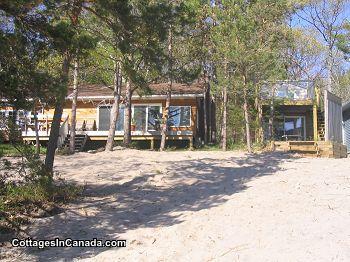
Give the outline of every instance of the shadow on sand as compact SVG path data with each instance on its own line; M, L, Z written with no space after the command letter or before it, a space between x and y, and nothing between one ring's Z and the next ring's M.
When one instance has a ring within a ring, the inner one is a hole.
M255 178L273 174L279 170L281 162L290 160L292 155L277 153L266 153L262 154L250 155L242 157L233 157L226 160L212 158L190 159L183 161L168 161L166 172L142 173L130 181L123 184L114 184L110 183L89 185L85 192L84 198L78 203L79 209L91 210L88 215L73 208L61 215L52 217L40 225L32 237L38 239L51 239L56 237L65 238L69 237L83 239L99 238L104 239L116 239L122 233L141 227L167 227L182 222L181 212L188 211L197 211L214 207L227 201L227 197L247 189L247 182ZM41 261L62 259L69 260L76 258L84 258L93 256L106 250L105 248L52 248L40 251L31 249L26 251ZM171 186L164 186L153 182L164 177L172 181ZM120 173L116 177L124 175Z

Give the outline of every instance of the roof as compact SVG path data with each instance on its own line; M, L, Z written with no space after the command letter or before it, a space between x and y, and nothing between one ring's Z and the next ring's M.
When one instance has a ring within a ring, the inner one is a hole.
M83 85L79 86L78 97L79 99L88 98L109 98L113 97L113 88L105 85L99 84L91 84L89 85ZM179 96L199 96L203 95L205 84L201 82L195 82L191 84L173 83L172 90L172 95ZM156 84L149 84L150 94L144 95L142 96L147 97L158 96L162 96L166 95L168 84L166 83L160 83ZM72 98L72 88L69 88L67 98ZM122 95L125 91L125 85L122 85ZM134 95L139 96L136 88Z
M346 102L348 103L343 104L342 109L343 113L344 112L348 110L350 110L350 101Z

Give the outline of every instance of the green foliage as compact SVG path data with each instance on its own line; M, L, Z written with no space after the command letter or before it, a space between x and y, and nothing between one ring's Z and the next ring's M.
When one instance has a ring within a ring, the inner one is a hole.
M14 157L15 156L19 156L21 155L18 151L12 144L8 143L1 143L0 146L0 156L10 156ZM45 154L46 152L46 147L40 147L40 154ZM31 151L35 152L35 146L31 146L33 145L29 146Z
M47 170L39 155L37 155L34 147L25 143L19 139L16 124L7 124L6 136L10 139L10 143L6 144L0 143L0 231L4 228L18 228L22 223L26 222L26 217L31 216L36 209L49 205L53 205L58 202L69 200L77 195L81 190L73 185L69 185L64 181L60 179L54 179L53 174ZM12 157L1 158L6 155Z
M103 70L99 69L97 64L91 63L92 68L100 75L91 78L95 82L100 80L104 83L111 84L113 77L113 63L117 60L122 61L123 77L129 79L133 85L146 93L148 92L148 83L152 81L161 69L163 56L162 55L161 42L166 38L164 23L166 16L164 12L165 5L156 1L122 1L110 0L108 1L96 1L87 9L92 15L87 17L84 23L90 32L99 36L98 50L94 55L97 63L101 62Z
M240 142L234 142L233 140L229 140L227 146L227 150L230 151L244 151L246 150L246 146L244 143ZM200 147L196 150L201 151L221 151L222 149L220 145L218 144L211 144L207 145L202 146L204 147Z
M47 171L41 159L36 155L32 146L26 145L19 142L12 145L11 152L14 147L18 153L15 154L21 156L18 158L4 159L0 159L0 165L1 169L0 176L0 231L4 228L13 228L17 229L21 224L26 222L26 217L31 216L38 208L45 209L44 206L52 206L56 203L61 203L75 198L80 194L82 189L66 182L59 178L54 181L52 174Z
M339 73L338 78L339 83L338 84L334 89L334 91L337 95L343 99L343 102L347 102L350 101L350 70L348 69L349 70L345 70Z
M282 53L289 39L289 33L285 22L291 7L286 0L272 1L259 0L255 1L225 1L220 5L216 5L213 9L213 13L214 25L212 29L211 38L213 49L212 59L215 72L212 82L213 89L220 101L223 87L228 89L229 104L228 107L228 134L229 140L239 143L244 139L244 135L245 122L242 108L245 96L248 103L249 116L254 119L257 115L255 103L256 99L259 99L259 90L262 82L268 80L281 79L285 78L286 74ZM252 129L259 127L255 121L251 121L249 124ZM218 110L218 119L221 118L221 110Z
M337 46L341 52L342 51L344 53L345 59L350 59L350 21L348 21L343 24L343 28L344 32L343 33L338 35L337 38Z
M64 203L77 198L82 193L82 188L67 183L62 180L59 184L53 184L47 176L46 179L42 179L38 181L33 181L23 184L18 184L8 183L1 187L0 192L0 233L1 233L10 229L18 230L22 224L27 223L27 218L33 216L41 216L54 215L58 210L55 211L56 204ZM39 209L43 212L38 213Z

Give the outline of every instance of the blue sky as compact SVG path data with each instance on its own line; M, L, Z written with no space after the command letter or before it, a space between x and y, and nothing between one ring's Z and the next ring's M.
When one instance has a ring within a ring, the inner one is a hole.
M310 24L302 19L296 14L292 17L291 25L294 27L310 27ZM350 1L348 0L344 7L343 11L339 17L338 22L343 21L345 20L350 21ZM311 17L305 16L305 12L301 12L301 11L297 13L301 15L302 15L309 19ZM306 12L307 14L307 11Z

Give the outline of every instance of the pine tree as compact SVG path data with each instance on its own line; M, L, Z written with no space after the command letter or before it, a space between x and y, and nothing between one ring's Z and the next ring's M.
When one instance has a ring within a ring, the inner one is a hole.
M213 29L214 53L217 86L226 93L224 89L229 88L229 97L238 96L242 99L235 106L241 106L243 114L245 134L245 138L248 151L252 152L251 126L252 128L251 113L256 109L252 106L256 96L260 95L257 87L261 81L267 80L283 73L280 56L282 48L281 45L286 36L285 29L285 21L290 7L286 0L274 1L266 1L258 0L253 2L241 1L227 1L214 7L214 17L216 25ZM226 148L224 136L222 139L224 149ZM223 112L227 111L225 102ZM226 127L223 125L221 129L225 131ZM222 132L223 136L226 132Z

